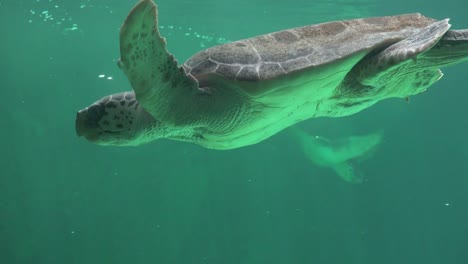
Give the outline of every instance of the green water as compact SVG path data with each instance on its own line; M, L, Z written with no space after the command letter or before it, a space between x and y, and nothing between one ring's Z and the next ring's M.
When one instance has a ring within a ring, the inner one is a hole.
M384 130L384 141L371 159L360 165L367 178L363 184L348 184L326 168L316 167L304 157L299 147L283 132L257 145L229 151L215 151L180 142L161 141L135 148L100 147L77 138L74 129L75 112L105 95L130 89L126 78L117 68L119 27L135 1L88 0L84 1L60 0L0 0L0 88L2 93L0 143L0 264L109 263L212 264L342 264L410 264L468 264L468 178L467 63L446 69L444 78L425 93L412 97L410 103L396 99L384 101L356 115L337 119L324 118L303 122L301 127L311 133L332 138ZM159 4L161 31L168 39L169 49L182 61L201 49L220 43L287 28L336 19L418 12L440 19L450 17L454 28L468 28L467 0L423 1L324 0L320 1L300 0L280 1L254 0L224 1L204 0L194 1L160 0Z

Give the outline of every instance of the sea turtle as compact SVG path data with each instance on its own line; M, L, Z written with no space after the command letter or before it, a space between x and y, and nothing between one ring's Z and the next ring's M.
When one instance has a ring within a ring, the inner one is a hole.
M306 158L313 162L317 166L331 169L345 181L353 183L361 183L364 179L364 175L354 165L367 159L370 158L382 140L383 135L382 131L377 132L365 135L350 136L342 138L331 140L321 136L314 136L310 135L300 128L294 127L289 131L299 143Z
M339 21L296 28L255 37L209 48L196 54L181 66L167 50L165 39L161 37L158 28L156 4L150 0L142 0L132 10L120 30L120 59L118 65L126 75L134 91L109 95L78 112L76 120L76 130L78 134L97 144L108 145L137 145L162 138L191 142L213 149L232 149L257 143L301 121L322 116L337 117L351 115L371 106L382 99L393 97L406 98L424 91L443 76L439 68L468 59L468 30L451 30L447 19L438 21L419 14L410 14Z

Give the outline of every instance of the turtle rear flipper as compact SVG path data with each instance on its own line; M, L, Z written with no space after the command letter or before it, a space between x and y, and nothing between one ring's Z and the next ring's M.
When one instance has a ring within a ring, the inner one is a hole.
M451 26L448 22L448 18L434 23L421 30L416 34L397 42L382 50L371 53L359 62L346 77L341 88L341 92L354 95L355 97L380 98L399 97L404 98L424 91L430 86L441 78L442 74L436 65L428 65L426 60L419 60L424 58L424 54L432 49L441 39Z
M426 65L431 65L442 68L456 64L468 60L468 28L463 30L449 30L437 44L430 50L421 56L420 62L421 60Z
M352 162L345 162L343 163L335 164L335 165L331 167L344 181L351 183L361 183L364 181L364 177L362 173L355 167L350 163Z
M121 28L120 35L120 59L118 64L120 68L126 75L135 93L137 99L143 108L157 119L166 122L170 122L175 119L171 115L176 111L171 111L175 107L174 103L187 107L191 105L189 102L192 92L198 91L198 82L191 76L186 74L185 70L179 66L174 56L167 51L165 39L161 37L158 29L157 12L157 7L151 0L143 0L136 5L129 14ZM179 109L178 114L184 114Z

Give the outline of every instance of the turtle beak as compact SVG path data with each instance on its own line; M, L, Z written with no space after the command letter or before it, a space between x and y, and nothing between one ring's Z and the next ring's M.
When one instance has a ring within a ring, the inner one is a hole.
M75 123L75 129L78 136L79 137L83 136L85 134L86 128L86 119L84 114L83 113L84 110L81 110L77 112Z
M93 142L98 139L99 126L98 122L102 116L103 106L98 104L95 104L91 106L77 112L75 123L75 128L76 132L79 137L83 136L88 140Z

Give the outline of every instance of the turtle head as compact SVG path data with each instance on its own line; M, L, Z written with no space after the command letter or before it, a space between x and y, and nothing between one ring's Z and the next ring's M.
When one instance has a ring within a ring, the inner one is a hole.
M130 145L137 145L163 137L164 126L141 107L135 97L134 92L126 92L107 96L87 107L78 111L75 123L77 135L83 137L92 142L101 145L115 145L119 146Z

